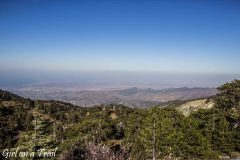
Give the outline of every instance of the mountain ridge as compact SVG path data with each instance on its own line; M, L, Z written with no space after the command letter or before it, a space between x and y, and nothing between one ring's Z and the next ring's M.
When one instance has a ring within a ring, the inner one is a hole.
M190 88L186 87L176 88L171 88L158 90L150 88L143 88L133 87L125 89L105 90L82 90L76 91L60 90L57 88L39 89L35 89L34 87L32 88L11 90L12 92L24 97L28 98L37 99L54 100L58 100L71 103L75 105L84 106L84 107L96 105L116 103L123 104L132 107L150 107L154 105L159 104L170 101L179 100L186 100L209 97L216 95L217 91L216 88L204 88L198 87Z

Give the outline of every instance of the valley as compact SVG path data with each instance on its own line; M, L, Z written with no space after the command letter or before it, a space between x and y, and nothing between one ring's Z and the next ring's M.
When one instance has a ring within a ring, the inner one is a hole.
M216 95L216 88L189 88L185 87L179 88L154 89L148 88L141 88L135 87L120 89L111 89L91 90L87 89L83 90L75 88L74 90L67 87L59 88L61 87L50 87L52 86L44 87L37 87L31 86L33 87L27 87L23 88L13 89L10 91L27 98L38 99L53 100L57 100L71 103L72 104L85 107L104 104L122 104L131 107L138 107L143 108L150 107L155 105L159 105L165 102L179 100L188 100L208 97Z

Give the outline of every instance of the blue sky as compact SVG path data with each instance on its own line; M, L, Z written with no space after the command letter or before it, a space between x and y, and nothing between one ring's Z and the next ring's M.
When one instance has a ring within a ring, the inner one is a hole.
M127 71L150 72L196 74L240 74L239 59L240 61L240 2L236 0L168 0L164 1L150 0L95 0L81 0L77 1L65 0L0 0L0 72L12 72L29 71L33 72L38 71L42 72L47 71L65 72L70 71Z

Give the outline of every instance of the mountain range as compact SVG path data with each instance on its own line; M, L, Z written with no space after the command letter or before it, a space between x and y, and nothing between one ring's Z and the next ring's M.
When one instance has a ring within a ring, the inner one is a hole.
M121 104L126 105L132 107L149 107L155 105L159 105L165 102L179 100L188 100L208 97L216 95L218 89L214 88L189 88L185 87L179 88L171 88L156 90L157 89L148 88L144 89L144 88L133 87L124 89L94 90L79 90L81 91L64 90L56 88L47 89L37 88L31 87L33 88L29 88L14 89L10 91L14 93L27 98L37 99L52 100L57 100L71 103L75 105L86 107L97 105L106 104Z

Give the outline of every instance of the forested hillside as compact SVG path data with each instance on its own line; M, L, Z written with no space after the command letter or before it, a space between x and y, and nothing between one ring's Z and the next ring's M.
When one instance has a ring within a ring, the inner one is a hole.
M206 101L214 101L214 107L203 109L193 110L190 114L184 115L177 107L187 102L166 103L165 107L157 106L146 109L130 108L126 106L114 104L89 107L81 107L58 101L31 100L20 97L5 91L0 90L0 140L1 158L4 158L3 150L7 148L18 148L23 151L28 150L35 152L42 148L50 149L58 147L56 155L50 159L70 160L79 159L99 160L112 159L120 160L127 159L141 160L150 159L214 159L233 158L240 157L240 80L235 80L219 87L217 96ZM40 159L48 157L37 157Z

